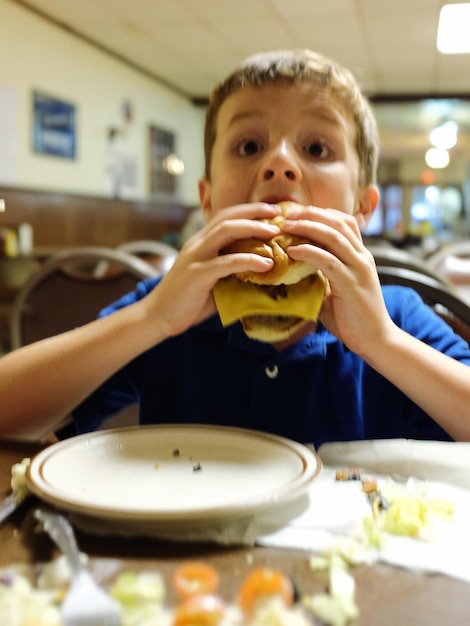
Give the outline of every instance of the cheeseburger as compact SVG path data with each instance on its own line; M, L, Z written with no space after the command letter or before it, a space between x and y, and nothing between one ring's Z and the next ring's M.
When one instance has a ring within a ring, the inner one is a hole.
M281 233L268 240L250 239L237 241L225 249L223 253L250 252L274 259L273 269L263 273L249 271L241 272L220 280L214 287L214 298L222 324L226 326L240 320L246 333L250 338L271 343L286 340L308 322L317 320L324 298L326 281L322 274L306 262L294 260L287 255L286 250L289 246L308 242L303 238L285 233ZM291 202L280 202L282 213L270 220L272 224L282 225Z

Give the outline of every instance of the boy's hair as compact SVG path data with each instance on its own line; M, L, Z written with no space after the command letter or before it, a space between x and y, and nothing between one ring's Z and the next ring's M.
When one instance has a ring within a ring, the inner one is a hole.
M379 145L376 121L369 103L351 72L336 62L316 52L309 50L279 50L255 55L248 58L212 90L207 111L204 142L205 152L205 176L210 180L210 170L213 146L216 138L216 126L219 109L229 95L246 86L262 87L267 84L277 83L292 84L309 84L329 89L343 104L346 110L351 112L356 126L356 147L360 163L360 185L375 184Z

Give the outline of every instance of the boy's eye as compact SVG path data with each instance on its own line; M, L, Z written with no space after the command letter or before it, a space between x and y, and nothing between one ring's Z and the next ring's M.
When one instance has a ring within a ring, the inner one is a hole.
M254 140L245 140L239 144L237 151L239 155L244 156L248 156L253 155L260 151L262 147L260 143Z
M326 147L320 142L312 142L312 143L308 145L306 149L310 156L316 157L318 158L325 157L328 155L328 151Z

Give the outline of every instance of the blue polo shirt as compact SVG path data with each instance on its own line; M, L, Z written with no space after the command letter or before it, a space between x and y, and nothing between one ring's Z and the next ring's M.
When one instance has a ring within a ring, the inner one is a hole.
M73 419L78 433L93 431L107 418L128 404L140 402L140 424L169 423L201 423L236 426L266 431L318 446L325 442L401 437L419 439L451 440L449 436L418 407L393 385L347 348L323 327L281 352L276 351L271 345L251 340L245 335L239 323L223 329L216 315L206 322L164 342L147 351L124 367L73 411ZM469 346L410 289L385 285L383 292L387 308L395 323L409 333L454 358L470 365ZM136 290L102 311L101 316L107 316L145 296L157 283L159 279L148 279L138 284Z

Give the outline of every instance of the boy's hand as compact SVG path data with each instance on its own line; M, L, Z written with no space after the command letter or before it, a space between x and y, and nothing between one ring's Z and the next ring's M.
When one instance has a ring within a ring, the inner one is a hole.
M272 260L251 253L219 254L222 250L236 240L254 237L261 239L268 239L279 232L279 228L259 220L271 218L280 212L279 206L261 203L254 203L218 210L208 224L190 238L182 248L172 268L148 297L162 323L166 325L168 336L176 335L214 314L216 310L211 290L218 280L234 273L248 270L261 272L269 270L273 264Z
M374 259L363 243L359 227L354 217L337 210L312 207L299 207L284 224L283 230L290 233L303 236L311 240L312 244L305 244L289 248L288 253L292 258L305 261L321 270L328 280L329 285L320 316L322 323L350 349L359 354L364 354L377 343L392 323L385 306Z

